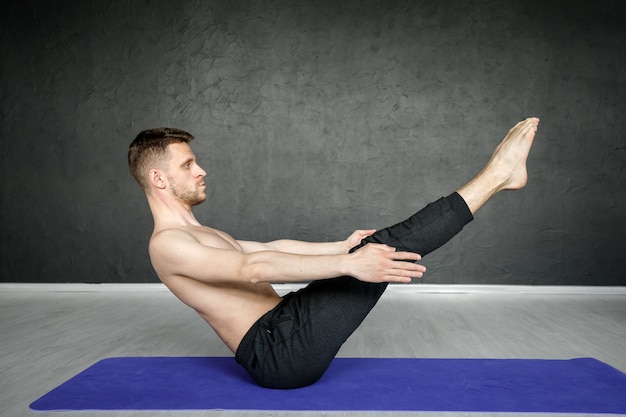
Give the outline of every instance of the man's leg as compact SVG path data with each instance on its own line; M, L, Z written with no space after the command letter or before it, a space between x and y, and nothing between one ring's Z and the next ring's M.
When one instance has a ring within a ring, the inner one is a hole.
M493 196L500 191L521 189L526 185L527 179L526 162L539 122L538 118L530 118L520 122L509 131L479 174L447 198L446 204L441 204L441 200L428 206L405 221L380 231L364 240L355 250L367 243L383 243L402 251L416 252L424 256L441 246L458 233L471 218L466 218L466 210L472 216Z
M323 375L341 346L360 324L375 305L387 287L386 282L378 284L363 282L351 277L347 276L312 282L303 289L287 295L280 304L257 321L244 337L236 353L237 362L244 367L260 386L269 388L290 389L313 384ZM355 249L371 242L384 243L402 250L409 250L426 254L441 246L455 235L474 217L458 193L454 193L427 206L403 222L379 231L368 237Z
M294 388L314 383L321 377L341 346L367 315L385 290L387 284L372 284L362 282L350 277L342 277L326 280L316 281L296 293L287 295L282 303L259 320L244 338L237 353L237 361L245 367L259 385L274 388ZM472 216L491 196L503 189L517 189L524 186L527 178L525 164L537 127L539 119L527 119L512 128L493 154L489 162L477 176L450 196L430 204L405 221L377 232L364 240L360 246L371 242L384 243L400 250L412 251L425 255L441 246L459 232Z

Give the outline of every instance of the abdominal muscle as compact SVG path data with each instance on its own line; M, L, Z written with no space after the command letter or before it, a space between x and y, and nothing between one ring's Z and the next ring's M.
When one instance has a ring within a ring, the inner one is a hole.
M238 346L249 329L259 318L272 309L281 301L281 297L277 294L269 283L260 283L256 284L246 283L205 283L181 276L173 276L162 282L184 303L194 309L216 332L232 352L236 352Z

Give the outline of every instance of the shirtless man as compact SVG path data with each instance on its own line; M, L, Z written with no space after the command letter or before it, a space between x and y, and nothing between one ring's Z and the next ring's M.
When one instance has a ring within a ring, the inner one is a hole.
M141 132L131 144L128 154L130 170L145 192L154 220L154 229L149 246L151 262L160 279L181 301L197 311L236 355L236 359L260 386L275 388L294 388L314 383L323 375L341 345L358 326L378 300L388 283L409 283L412 277L421 277L426 268L416 262L424 255L440 246L458 233L488 199L501 190L523 188L527 182L526 162L539 122L538 118L529 118L519 123L510 130L479 174L451 195L429 205L404 222L383 230L356 230L344 241L324 243L281 240L265 243L237 240L226 233L200 224L192 212L192 207L206 200L205 171L199 166L189 143L194 137L183 130L168 128L151 129ZM280 297L270 283L312 282L302 290Z

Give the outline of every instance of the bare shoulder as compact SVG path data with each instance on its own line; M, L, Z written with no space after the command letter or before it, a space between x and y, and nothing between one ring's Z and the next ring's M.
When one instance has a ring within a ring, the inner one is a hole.
M150 246L170 245L175 242L179 240L184 240L197 241L193 234L181 228L170 228L155 232L151 237L150 242Z
M186 243L193 243L198 244L200 243L197 238L193 234L186 230L181 228L169 228L153 233L149 241L150 250L157 249L155 250L170 249L178 245Z
M201 244L192 234L184 230L175 228L170 228L156 232L151 236L149 244L149 252L153 261L163 256L190 246Z
M164 249L169 250L178 248L182 245L196 244L211 248L242 251L236 240L224 232L204 226L188 226L186 227L172 228L164 229L153 234L150 240L150 247L157 250Z
M165 229L155 232L150 240L149 251L152 264L162 281L168 281L177 277L185 277L205 282L226 281L236 281L240 275L243 254L236 241L224 233L207 227L199 226L185 226Z

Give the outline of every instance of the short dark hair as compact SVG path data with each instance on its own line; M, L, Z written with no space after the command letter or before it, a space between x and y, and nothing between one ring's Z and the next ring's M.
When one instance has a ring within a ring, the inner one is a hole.
M169 159L168 145L175 143L188 143L194 139L194 136L187 132L179 129L164 127L145 130L139 133L130 146L128 152L128 161L130 172L146 193L150 191L148 175L149 170L155 167L163 168Z

